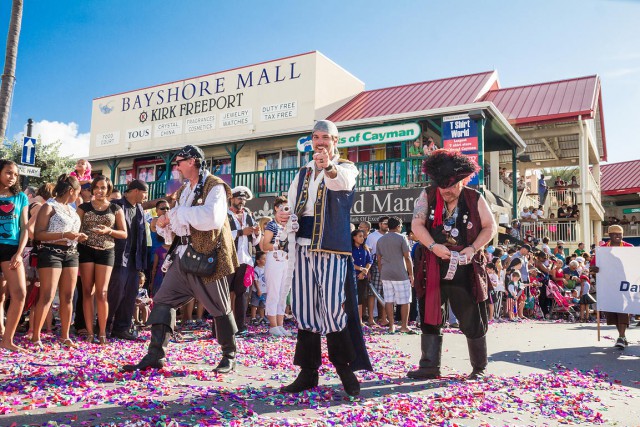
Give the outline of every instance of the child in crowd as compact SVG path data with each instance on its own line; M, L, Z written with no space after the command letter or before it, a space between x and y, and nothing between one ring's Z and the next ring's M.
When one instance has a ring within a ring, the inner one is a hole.
M287 297L291 287L291 283L285 283L285 275L288 264L288 240L285 230L285 223L280 223L277 218L265 225L265 232L260 244L262 251L267 253L265 267L265 279L268 297L265 306L265 310L270 326L270 334L274 336L291 336L291 332L284 328L284 320ZM284 196L280 196L275 199L274 206L274 212L289 209L287 198Z
M266 321L265 313L265 304L267 296L267 287L265 279L265 275L266 253L262 252L257 252L255 260L254 273L254 280L251 289L251 297L250 301L251 311L251 320L252 324L257 325L261 321ZM256 313L259 317L259 320L256 316Z
M362 320L363 312L363 303L367 300L369 285L368 273L373 261L370 251L364 243L365 239L363 230L355 230L351 232L352 244L352 254L357 277L358 309L360 321L363 327L364 325ZM369 318L371 319L373 313L369 313Z
M581 294L579 302L580 304L580 322L586 322L589 320L590 310L590 305L595 303L596 301L590 293L590 286L591 286L589 277L586 275L580 275L581 289Z
M149 297L148 292L146 288L144 288L146 277L143 272L138 272L139 280L139 288L135 304L135 312L134 316L135 322L138 326L143 326L147 321L151 308L151 304L152 300Z
M496 267L493 263L488 263L486 266L486 271L488 275L489 279L488 288L489 288L488 309L488 318L489 322L492 322L494 317L494 305L499 297L497 290L499 279L497 272Z
M92 172L91 165L88 160L84 159L79 159L76 164L74 171L71 172L70 175L76 177L82 186L83 185L89 183L93 180L91 174Z
M507 309L510 322L519 320L519 316L524 307L524 301L521 297L523 294L524 285L521 281L521 273L517 270L513 270L510 275L510 281L507 287Z

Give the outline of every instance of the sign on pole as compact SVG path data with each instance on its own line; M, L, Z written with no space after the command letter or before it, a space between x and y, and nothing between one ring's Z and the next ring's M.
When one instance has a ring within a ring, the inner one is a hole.
M443 117L442 122L442 134L443 148L450 150L461 152L471 158L477 165L478 161L478 131L476 121L471 119L468 114L459 114L459 115ZM479 185L478 175L476 172L472 177L469 183L471 185Z
M32 166L18 165L18 168L20 175L25 176L41 177L41 168Z
M21 163L27 165L33 166L35 164L36 142L36 138L28 137L25 136L23 140L23 145Z
M640 313L640 264L638 260L640 256L640 247L596 247L596 254L597 265L599 269L597 276L597 301L598 310L611 312L635 314Z

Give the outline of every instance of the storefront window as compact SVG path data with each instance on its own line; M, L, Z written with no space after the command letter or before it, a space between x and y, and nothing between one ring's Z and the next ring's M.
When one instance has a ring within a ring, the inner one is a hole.
M164 164L159 164L155 166L155 181L163 181L167 180L166 165Z
M138 179L145 182L150 182L154 181L155 177L154 166L142 166L144 167L139 167L138 170L137 179Z
M262 171L275 170L279 168L280 152L274 153L266 153L258 154L257 163L257 170Z
M217 176L224 180L226 183L231 184L231 159L221 159L217 160L212 160L212 173Z
M133 170L134 169L120 169L119 173L118 184L127 184L134 179Z
M281 169L285 169L296 168L300 167L299 162L299 152L296 150L291 150L287 151L282 151L282 162Z
M297 150L284 150L280 152L259 153L257 157L257 171L265 171L282 169L297 168L301 166L302 159Z

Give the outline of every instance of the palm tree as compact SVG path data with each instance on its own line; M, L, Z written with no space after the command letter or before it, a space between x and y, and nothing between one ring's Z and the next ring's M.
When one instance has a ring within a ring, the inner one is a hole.
M0 140L4 140L7 127L11 104L15 79L15 73L17 58L18 47L21 25L23 6L23 0L13 0L12 5L11 16L7 40L5 62L0 89Z

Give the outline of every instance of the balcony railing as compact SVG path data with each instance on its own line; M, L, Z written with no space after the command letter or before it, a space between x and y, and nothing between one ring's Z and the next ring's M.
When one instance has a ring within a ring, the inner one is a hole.
M166 197L166 189L167 183L166 179L161 181L146 182L149 188L148 195L148 199L151 200L158 198ZM128 184L118 184L114 186L114 189L119 191L124 194Z
M422 163L425 157L414 157L406 159L391 159L356 163L359 173L357 180L357 188L372 190L383 189L394 186L409 187L424 186L427 181L422 171ZM280 194L286 192L298 172L298 168L287 169L236 173L235 178L236 185L243 185L251 189L257 197L265 194Z
M537 220L539 221L527 222L521 222L520 227L521 240L528 234L541 241L543 237L548 237L552 243L561 240L568 244L572 243L575 244L580 241L579 231L579 222L574 220L561 221L555 220Z
M357 188L371 190L383 189L391 187L414 187L426 185L427 181L426 177L422 172L422 163L425 157L413 157L405 159L391 159L356 163L359 173L357 180ZM235 174L235 184L245 186L251 189L256 196L287 193L291 183L298 172L298 168L248 172L240 172ZM147 182L149 189L148 198L151 200L166 196L166 181ZM127 184L119 184L114 187L123 193L126 189Z
M291 168L287 169L273 170L235 173L235 184L248 187L257 196L264 194L281 194L287 192L291 183L299 169L297 168Z

